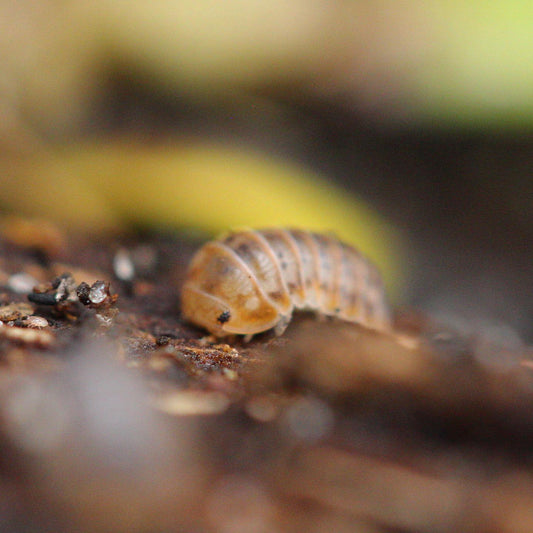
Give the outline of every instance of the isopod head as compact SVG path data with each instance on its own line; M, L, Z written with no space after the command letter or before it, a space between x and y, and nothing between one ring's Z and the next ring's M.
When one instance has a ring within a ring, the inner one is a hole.
M182 292L182 311L184 318L191 322L203 327L218 338L236 333L250 335L270 329L282 321L286 323L291 316L280 317L280 312L264 294L251 272L241 259L222 243L216 241L205 244L193 257Z

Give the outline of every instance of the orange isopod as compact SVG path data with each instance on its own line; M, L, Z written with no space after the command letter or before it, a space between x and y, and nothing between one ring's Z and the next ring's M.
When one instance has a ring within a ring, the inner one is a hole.
M333 316L371 328L384 330L390 326L390 315L381 278L376 267L354 248L330 236L296 229L265 229L241 231L228 234L203 246L192 259L182 291L182 313L187 320L204 328L217 337L237 334L252 335L273 328L276 335L281 335L289 323L294 309L311 310L323 315Z

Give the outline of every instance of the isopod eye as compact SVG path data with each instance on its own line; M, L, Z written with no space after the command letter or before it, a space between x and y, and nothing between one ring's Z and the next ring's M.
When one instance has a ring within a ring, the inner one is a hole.
M223 324L229 321L231 317L231 315L230 311L226 310L227 311L224 311L218 316L217 321L219 324Z

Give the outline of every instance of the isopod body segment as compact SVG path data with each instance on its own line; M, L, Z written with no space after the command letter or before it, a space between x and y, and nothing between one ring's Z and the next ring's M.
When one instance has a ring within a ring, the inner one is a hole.
M354 248L330 236L296 229L265 229L242 231L228 234L203 246L193 257L182 290L182 314L188 320L204 328L217 337L233 334L251 335L274 328L277 335L283 332L290 320L294 309L310 310L376 329L387 329L390 324L390 315L381 278L376 267Z

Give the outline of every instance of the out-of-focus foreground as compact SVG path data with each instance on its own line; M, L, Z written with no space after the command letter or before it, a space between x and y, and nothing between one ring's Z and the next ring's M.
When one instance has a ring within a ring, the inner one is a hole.
M2 295L0 310L0 436L3 452L0 467L0 527L7 531L211 531L216 532L353 531L529 531L533 525L533 472L530 459L533 422L533 353L518 340L481 333L474 336L458 334L419 316L401 312L394 333L381 333L333 320L323 322L303 314L295 316L283 338L262 334L247 344L237 339L218 342L178 318L177 288L192 250L185 241L176 239L65 241L63 253L54 248L60 234L33 227L32 236L40 236L39 247L17 245L14 225L0 239Z

